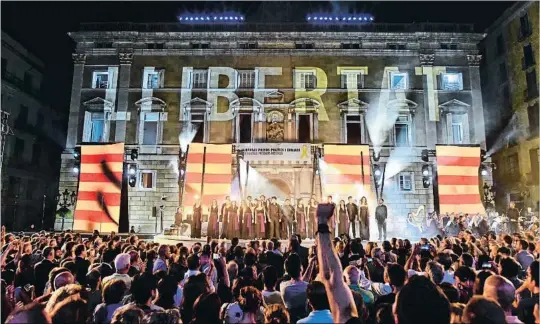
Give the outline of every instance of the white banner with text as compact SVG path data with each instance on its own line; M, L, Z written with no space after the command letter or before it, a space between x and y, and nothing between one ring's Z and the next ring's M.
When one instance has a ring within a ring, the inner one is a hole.
M312 161L311 148L311 144L285 143L252 143L250 144L236 144L236 151L244 151L244 161L291 161L310 162Z

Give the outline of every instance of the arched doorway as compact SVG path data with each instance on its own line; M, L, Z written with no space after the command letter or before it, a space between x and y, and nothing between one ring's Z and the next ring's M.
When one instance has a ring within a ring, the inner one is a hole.
M279 200L283 200L290 197L292 193L290 187L285 180L277 178L273 178L268 180L268 186L264 189L268 192L264 194L268 197L276 196Z

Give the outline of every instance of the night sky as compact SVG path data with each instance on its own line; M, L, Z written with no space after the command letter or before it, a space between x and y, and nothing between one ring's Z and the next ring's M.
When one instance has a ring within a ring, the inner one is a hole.
M85 2L79 1L53 2L1 1L1 14L2 30L7 33L44 61L46 65L46 82L44 89L50 103L54 108L68 112L71 88L72 68L71 54L75 45L67 35L68 31L76 31L80 22L175 22L177 15L185 13L208 13L230 11L241 13L246 17L246 22L255 21L272 22L279 21L302 22L307 14L314 13L369 13L375 16L375 21L380 23L435 22L474 23L480 33L499 17L505 9L511 6L514 2L441 2L437 1L427 2L292 2L176 2Z

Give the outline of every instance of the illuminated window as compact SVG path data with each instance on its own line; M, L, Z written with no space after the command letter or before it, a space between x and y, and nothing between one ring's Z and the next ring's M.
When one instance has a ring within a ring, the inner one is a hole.
M399 178L399 191L410 192L414 191L414 182L413 184L414 177L413 179L413 174L409 172L405 172L407 173L400 173Z
M163 122L167 120L167 113L159 112L142 112L141 116L139 132L139 143L146 145L156 145L161 144L162 140L163 130Z
M105 141L106 129L106 121L105 117L106 113L102 112L85 112L85 121L83 137L83 142L99 143Z
M363 115L346 115L346 143L356 145L362 144L363 122Z
M298 89L312 89L316 88L316 77L314 72L308 71L297 71L295 77L295 88Z
M395 90L404 90L408 88L408 74L406 73L392 72L390 74L390 89Z
M203 89L207 88L207 83L208 71L206 70L194 70L192 76L192 88L195 89Z
M408 116L399 116L394 126L394 142L395 146L401 147L405 147L410 146L410 120Z
M152 70L146 71L145 69L143 79L143 87L146 89L152 89L163 88L164 86L164 70Z
M345 74L341 74L341 88L344 89L362 89L364 86L364 77L363 73L343 73Z
M462 121L452 121L452 128L453 140L453 144L462 144L463 142L463 126L461 122Z
M254 88L255 86L255 72L253 71L238 71L238 82L239 88L246 89Z
M139 180L138 182L140 191L141 190L146 190L148 191L155 190L156 186L156 171L146 170L141 170L139 173Z
M509 176L518 176L519 174L519 159L517 154L512 154L514 155L510 155L507 160L507 172Z
M99 89L105 89L112 88L111 84L109 82L109 72L105 71L96 71L94 72L93 73L93 77L92 88Z
M442 86L442 90L451 91L456 91L463 90L463 86L462 73L443 73L441 74Z

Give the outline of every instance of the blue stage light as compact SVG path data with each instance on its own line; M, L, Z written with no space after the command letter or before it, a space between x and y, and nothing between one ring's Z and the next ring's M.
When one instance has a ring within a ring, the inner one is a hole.
M370 17L370 20L373 21L375 19L372 17Z

